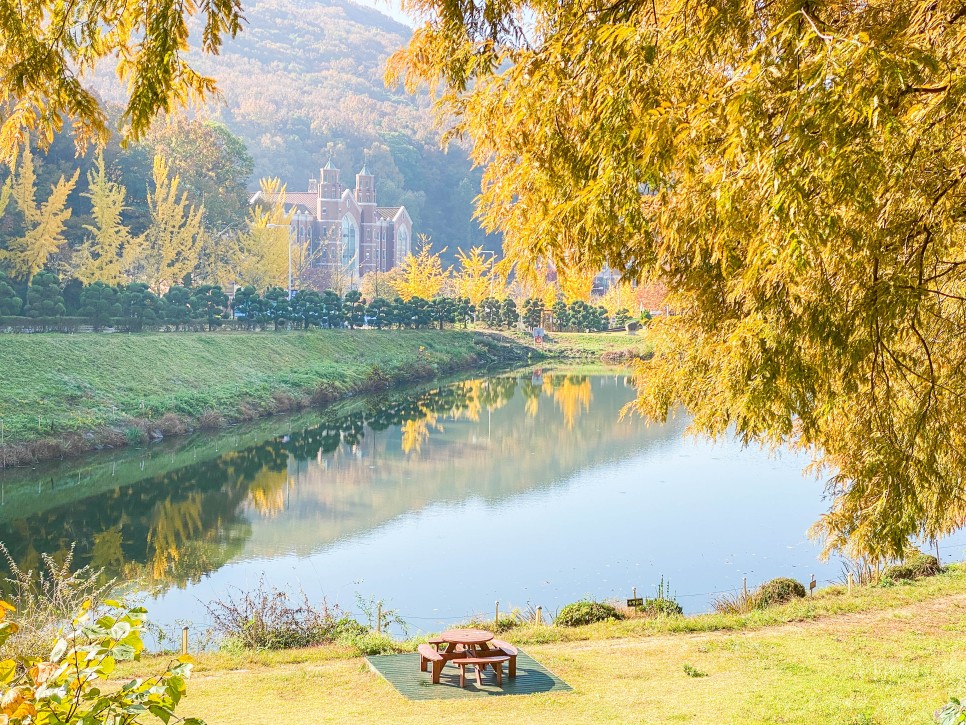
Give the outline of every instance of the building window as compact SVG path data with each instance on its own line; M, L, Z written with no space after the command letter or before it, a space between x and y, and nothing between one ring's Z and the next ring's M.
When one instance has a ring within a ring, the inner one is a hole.
M347 214L342 218L341 255L341 263L345 266L355 266L354 262L357 258L357 238L358 232L356 223L352 216Z

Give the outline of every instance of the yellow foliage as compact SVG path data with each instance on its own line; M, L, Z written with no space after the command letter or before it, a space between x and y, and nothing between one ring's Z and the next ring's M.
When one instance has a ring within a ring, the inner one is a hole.
M472 247L468 255L461 248L457 253L457 258L460 264L459 269L454 279L456 296L469 298L472 304L479 305L486 297L495 296L495 285L502 287L504 282L494 272L495 255L484 251L482 246Z
M19 167L15 172L9 192L24 218L25 232L23 236L9 241L7 251L0 250L0 260L5 260L15 276L25 278L28 282L39 272L43 270L49 258L60 251L66 240L63 235L65 223L73 211L66 205L80 172L76 171L69 181L63 175L53 187L47 201L40 205L36 202L36 180L31 152L25 148Z
M428 300L440 295L446 285L450 275L451 268L443 268L441 260L441 253L447 251L445 247L436 254L432 254L432 246L428 239L420 235L420 251L406 258L400 268L399 278L393 281L396 292L403 299L408 301L414 297L420 297Z
M169 166L162 157L156 156L154 160L153 173L154 193L148 193L147 198L151 219L148 229L135 241L127 246L124 256L125 266L132 278L146 283L159 295L163 294L166 288L178 284L197 267L203 242L202 220L204 212L203 207L195 208L189 206L186 193L178 194L180 182L177 174L169 178Z

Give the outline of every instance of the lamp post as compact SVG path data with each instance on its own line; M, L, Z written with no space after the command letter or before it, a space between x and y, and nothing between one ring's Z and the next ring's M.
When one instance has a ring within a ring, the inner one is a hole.
M487 254L491 255L491 265L489 277L489 296L492 297L493 293L493 268L495 261L496 252L491 250L481 250L480 254L482 255Z
M287 225L283 224L267 224L266 228L289 228L288 243L288 284L287 291L289 300L292 300L292 228L291 224Z

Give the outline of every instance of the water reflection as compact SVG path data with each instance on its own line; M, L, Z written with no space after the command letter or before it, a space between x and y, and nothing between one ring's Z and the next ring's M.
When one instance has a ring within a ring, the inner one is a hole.
M367 400L331 411L263 424L223 435L87 459L77 464L3 475L0 503L0 536L21 568L37 568L42 551L61 558L76 541L76 561L105 568L107 575L140 580L157 593L171 586L186 587L237 559L309 553L429 505L478 498L494 502L558 482L582 468L621 458L630 449L679 437L679 425L648 429L638 420L621 421L616 413L634 394L623 375L596 376L530 371L460 382L408 394Z

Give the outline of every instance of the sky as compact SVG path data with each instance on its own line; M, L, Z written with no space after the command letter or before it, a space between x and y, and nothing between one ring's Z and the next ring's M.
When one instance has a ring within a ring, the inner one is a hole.
M351 0L358 4L378 10L397 21L411 27L415 26L413 22L400 8L400 0Z

